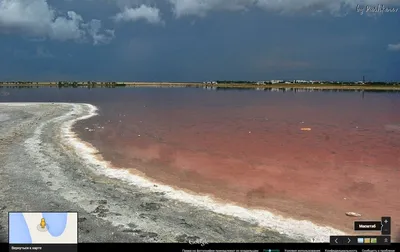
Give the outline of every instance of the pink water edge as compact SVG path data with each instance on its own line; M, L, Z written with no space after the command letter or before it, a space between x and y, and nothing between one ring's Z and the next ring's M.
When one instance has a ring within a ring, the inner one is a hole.
M376 220L384 216L392 216L393 232L400 230L400 115L400 101L378 96L367 101L355 100L350 95L336 99L330 96L319 104L301 98L270 102L260 99L237 107L234 99L223 96L213 98L202 104L197 101L176 101L180 106L151 106L146 100L138 99L130 102L98 105L102 112L100 116L78 123L75 129L82 139L94 145L106 160L111 161L115 168L127 168L133 173L140 171L157 181L193 192L209 194L221 200L232 202L251 208L261 208L286 216L313 221L318 224L328 225L352 233L354 219ZM361 213L361 218L346 217L346 212ZM213 99L218 99L220 106L207 106ZM303 127L311 128L311 131L301 131ZM87 128L95 129L88 132Z

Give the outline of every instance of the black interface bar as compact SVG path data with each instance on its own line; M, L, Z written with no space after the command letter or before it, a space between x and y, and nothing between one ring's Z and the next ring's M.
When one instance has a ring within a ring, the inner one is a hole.
M391 237L389 236L331 236L330 239L330 244L333 245L390 245L391 243Z

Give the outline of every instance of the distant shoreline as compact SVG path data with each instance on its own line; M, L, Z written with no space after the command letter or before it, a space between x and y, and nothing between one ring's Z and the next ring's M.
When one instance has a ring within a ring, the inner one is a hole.
M350 84L333 84L329 83L323 84L300 84L292 83L264 84L242 83L221 83L213 84L205 83L165 82L115 82L90 84L80 82L75 86L71 84L65 84L61 86L56 82L33 82L31 83L0 83L0 87L19 87L23 88L34 87L39 87L78 88L97 88L106 87L110 88L125 87L194 87L217 88L224 88L228 89L232 88L243 89L270 89L274 88L281 89L304 89L327 90L363 90L400 91L400 85L396 85L390 84L386 85Z

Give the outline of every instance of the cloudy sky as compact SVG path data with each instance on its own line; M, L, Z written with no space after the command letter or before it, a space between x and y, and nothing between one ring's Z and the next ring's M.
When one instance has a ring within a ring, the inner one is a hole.
M282 79L294 79L360 80L364 74L367 80L400 81L400 0L0 0L0 80L104 80L127 81L198 81L222 79L249 80ZM377 12L372 9L383 7L393 12Z

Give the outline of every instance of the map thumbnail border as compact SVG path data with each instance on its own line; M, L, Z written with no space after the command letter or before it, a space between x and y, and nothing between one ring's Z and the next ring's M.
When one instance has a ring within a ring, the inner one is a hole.
M10 214L13 213L76 213L77 215L77 233L76 231L77 239L77 244L79 244L79 212L75 211L8 211L8 221L7 219L8 227L8 244L10 244Z

